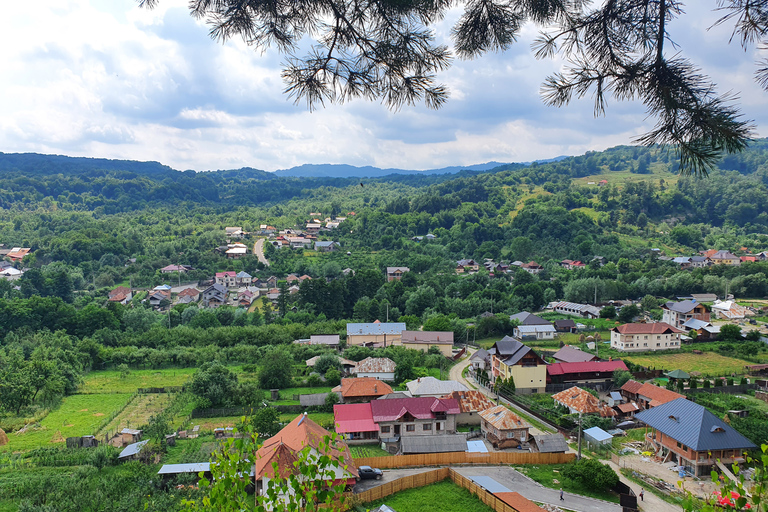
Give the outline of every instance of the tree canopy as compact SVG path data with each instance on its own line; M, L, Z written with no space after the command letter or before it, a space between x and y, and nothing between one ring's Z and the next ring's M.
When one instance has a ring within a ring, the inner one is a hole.
M675 144L681 159L681 171L707 174L723 151L732 152L744 149L752 131L749 121L742 119L732 95L716 95L713 83L683 54L672 38L671 25L685 13L677 0L611 0L593 4L579 0L555 0L544 2L530 0L463 2L463 13L452 29L453 51L437 39L434 28L455 4L447 1L381 0L366 2L335 0L324 2L242 2L238 0L191 0L191 15L209 22L211 37L222 42L238 36L259 52L274 46L287 57L282 74L288 95L298 102L305 100L310 110L326 104L361 98L380 100L393 109L423 101L430 108L442 107L449 95L448 89L437 81L437 74L448 67L454 58L474 58L490 51L505 51L516 42L524 24L532 22L543 30L533 46L536 58L563 56L567 62L565 70L547 78L540 90L545 103L558 107L591 93L595 99L594 114L603 115L608 97L642 101L657 126L636 140L644 144ZM717 24L733 24L733 35L745 48L768 39L768 6L761 0L718 0L723 14ZM768 65L755 72L758 83L768 89ZM302 38L314 38L314 43L303 56ZM141 6L153 7L161 0L137 0Z

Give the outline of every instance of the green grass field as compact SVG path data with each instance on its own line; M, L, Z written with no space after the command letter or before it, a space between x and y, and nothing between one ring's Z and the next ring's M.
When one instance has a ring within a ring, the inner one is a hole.
M552 464L548 465L525 465L514 468L544 486L549 488L556 489L562 488L565 492L587 496L615 503L619 503L619 496L609 491L601 492L594 491L586 487L579 482L575 482L565 478L560 474L565 464ZM559 483L554 483L555 479Z
M351 453L354 458L371 457L391 456L391 454L385 450L382 449L379 444L368 444L366 445L362 445L350 446Z
M86 375L80 393L134 393L138 388L181 386L186 383L197 368L181 368L179 369L143 370L131 370L127 376L121 377L120 372L116 370L94 371Z
M385 503L390 507L398 512L443 512L447 510L454 512L489 512L493 510L482 502L467 490L457 486L448 480L422 487L410 489L396 493L378 501L365 504L363 510L371 510Z
M717 376L728 375L732 373L741 374L745 372L744 367L753 363L740 359L725 356L711 352L706 352L702 354L695 354L687 352L653 355L624 355L625 360L650 368L670 370L680 369L687 372L697 371L704 375Z
M70 437L95 434L101 425L117 411L123 408L132 395L127 393L120 394L105 394L74 395L64 398L60 407L50 413L39 423L39 427L32 427L26 432L22 434L8 433L9 443L2 450L23 451L41 447L63 446L66 438Z

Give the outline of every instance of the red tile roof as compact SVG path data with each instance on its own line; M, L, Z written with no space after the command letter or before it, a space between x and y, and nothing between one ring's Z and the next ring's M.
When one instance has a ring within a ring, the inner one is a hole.
M602 406L597 398L587 391L575 386L554 395L551 397L558 403L573 410L584 414L597 413L604 417L608 417L617 415L616 411L606 406Z
M341 393L344 398L356 397L379 396L390 394L393 392L392 388L387 384L373 377L364 377L360 378L343 378L341 384Z
M296 459L296 454L308 446L319 451L324 439L330 433L303 414L301 414L287 425L277 434L271 438L267 439L257 453L254 469L256 479L273 476L274 472L271 462L277 462L281 476L285 476L297 470L292 464ZM343 464L348 472L354 477L359 476L348 446L342 440L338 440L328 453L323 452L337 462L343 458Z
M546 510L540 507L517 492L498 492L493 495L513 508L516 512L546 512Z
M356 373L390 373L395 372L396 364L395 362L388 358L379 358L369 357L357 363L356 369Z
M131 289L127 287L121 286L109 292L109 301L114 302L121 302L126 299L129 294L131 294Z
M223 272L217 272L215 275L215 277L236 277L236 272L232 271L225 271Z
M630 403L622 404L620 404L617 406L619 410L623 413L630 413L641 409L633 402Z
M646 383L641 386L637 392L637 394L650 399L650 407L654 407L680 398L686 398L685 396L664 388L647 383Z
M601 372L610 373L616 370L629 370L624 362L619 360L614 361L596 361L582 362L560 363L554 363L547 366L547 373L550 375L560 375L580 373L594 373Z
M643 385L643 384L634 380L628 380L620 389L624 391L631 394L637 394L639 390Z
M657 323L629 323L611 329L622 334L656 334L677 333L681 333L685 332L663 322Z
M503 431L530 428L530 425L506 407L507 406L499 405L481 412L479 413L480 417L492 425L498 430Z
M197 289L193 288L187 288L178 293L178 297L182 297L187 296L194 297L199 295L200 293Z
M378 427L374 421L370 402L361 404L338 404L334 405L335 432L340 433L367 432L378 431Z
M457 400L461 412L480 412L493 407L495 405L486 395L479 391L475 390L471 390L467 391L455 391L441 398L452 398Z
M450 399L427 397L414 397L412 398L386 399L372 401L371 405L374 421L378 423L385 421L394 421L408 414L418 419L427 419L435 417L435 412L444 412L447 414L457 414L461 413L458 402L454 399Z

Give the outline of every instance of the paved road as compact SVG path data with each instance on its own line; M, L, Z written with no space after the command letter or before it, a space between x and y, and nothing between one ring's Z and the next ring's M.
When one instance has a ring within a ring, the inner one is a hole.
M476 386L472 385L462 376L464 369L468 367L470 363L470 356L478 349L467 347L467 351L465 359L464 359L449 369L449 379L455 381L459 382L471 389Z
M270 264L264 255L263 248L264 240L263 238L259 238L254 245L253 253L257 256L259 262L263 263L265 266L269 266Z

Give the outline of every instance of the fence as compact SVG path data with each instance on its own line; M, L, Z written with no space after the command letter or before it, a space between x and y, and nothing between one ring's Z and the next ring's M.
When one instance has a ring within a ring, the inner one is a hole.
M461 475L450 468L442 468L436 470L404 477L365 491L354 496L352 505L373 502L407 489L429 485L449 478L454 484L467 490L496 512L517 512L517 510L469 479Z
M298 395L298 400L300 401L300 405L305 407L314 406L321 406L325 404L325 401L329 393L318 393L314 394L306 394Z
M443 453L419 454L356 458L354 463L358 466L365 465L381 468L395 468L421 466L438 466L460 464L499 465L502 464L560 464L567 463L575 459L576 455L572 453L540 453L518 452L471 453L463 452L447 452Z
M751 384L720 386L707 388L699 387L693 390L687 389L688 393L697 393L701 392L708 393L712 393L735 394L744 393L749 390L758 389L756 382Z
M181 386L169 386L167 387L160 387L142 388L138 388L137 393L142 394L155 394L176 393L181 392L184 388Z

